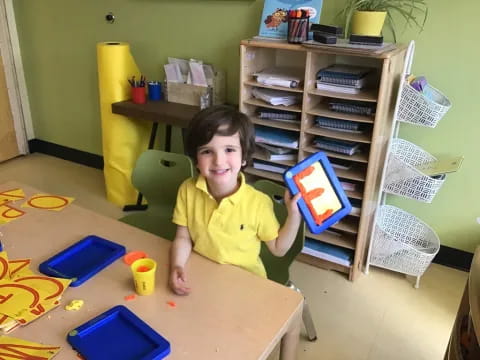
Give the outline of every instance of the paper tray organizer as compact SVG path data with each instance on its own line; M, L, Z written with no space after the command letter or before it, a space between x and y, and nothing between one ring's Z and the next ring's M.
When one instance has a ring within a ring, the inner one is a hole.
M73 280L70 286L75 287L80 285L106 267L125 254L126 250L124 246L118 244L94 235L90 235L50 258L39 265L39 271L44 274L50 276L65 278Z
M119 305L114 307L102 314L84 324L69 332L67 340L72 346L77 351L86 359L91 360L158 360L162 359L170 353L170 346L169 342L143 321L132 312L124 306Z

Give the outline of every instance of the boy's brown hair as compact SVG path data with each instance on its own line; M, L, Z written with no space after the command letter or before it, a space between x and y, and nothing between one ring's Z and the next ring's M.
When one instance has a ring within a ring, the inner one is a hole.
M210 142L214 135L229 136L239 133L240 143L242 151L242 159L247 165L250 161L255 147L255 136L254 127L248 116L233 107L226 105L215 105L202 110L195 115L191 121L187 130L185 141L185 146L187 154L196 164L197 160L197 152L198 148ZM225 129L219 130L221 126L226 126Z

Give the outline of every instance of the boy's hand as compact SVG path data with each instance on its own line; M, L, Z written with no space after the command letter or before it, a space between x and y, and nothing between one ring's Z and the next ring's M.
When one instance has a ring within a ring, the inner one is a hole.
M171 269L169 280L169 284L174 293L178 295L188 295L190 292L190 288L186 286L186 276L185 272L183 268L179 266L176 266Z
M301 196L301 192L297 193L293 198L289 191L288 188L285 192L284 197L284 201L289 215L300 215L300 212L297 203Z

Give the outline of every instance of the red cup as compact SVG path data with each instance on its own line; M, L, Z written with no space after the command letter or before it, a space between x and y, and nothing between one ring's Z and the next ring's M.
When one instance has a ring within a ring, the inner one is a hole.
M131 95L133 103L140 104L145 104L146 102L146 94L145 87L131 87Z

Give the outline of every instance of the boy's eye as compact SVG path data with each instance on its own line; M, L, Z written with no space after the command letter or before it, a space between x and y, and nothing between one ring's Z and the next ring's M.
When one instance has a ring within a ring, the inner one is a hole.
M229 152L236 152L236 149L234 148L227 148L226 151Z
M202 150L198 153L203 154L209 154L210 152L210 150L206 149Z

